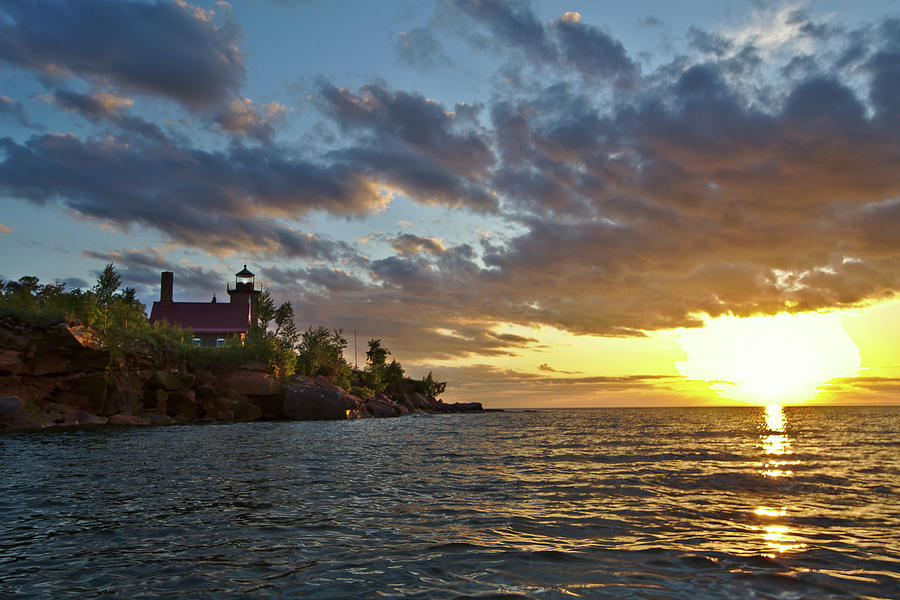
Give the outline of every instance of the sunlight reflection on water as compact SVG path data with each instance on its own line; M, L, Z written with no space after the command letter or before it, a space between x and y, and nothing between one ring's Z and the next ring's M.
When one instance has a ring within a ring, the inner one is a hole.
M761 436L763 452L765 457L761 474L766 477L777 478L791 478L794 471L783 468L787 466L796 466L800 462L796 460L782 460L786 457L792 455L791 439L786 430L786 419L783 404L770 404L765 407L765 430ZM786 525L777 522L760 527L753 527L754 530L763 532L763 538L767 546L779 554L791 551L802 551L808 546L795 537ZM783 506L776 508L765 506L758 506L754 511L755 515L765 518L779 519L787 516L789 508ZM777 554L767 553L770 558L774 558Z

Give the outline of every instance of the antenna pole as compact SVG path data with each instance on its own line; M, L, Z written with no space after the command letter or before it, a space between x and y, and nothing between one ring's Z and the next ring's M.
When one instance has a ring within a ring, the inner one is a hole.
M357 334L357 330L358 329L354 328L354 357L355 367L358 371L358 349Z

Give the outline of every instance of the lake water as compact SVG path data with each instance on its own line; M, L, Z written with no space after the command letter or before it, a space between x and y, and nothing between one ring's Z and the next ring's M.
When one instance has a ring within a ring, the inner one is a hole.
M771 410L748 408L598 409L418 416L397 419L82 430L0 436L0 595L34 598L158 597L188 598L900 598L900 407L789 407Z

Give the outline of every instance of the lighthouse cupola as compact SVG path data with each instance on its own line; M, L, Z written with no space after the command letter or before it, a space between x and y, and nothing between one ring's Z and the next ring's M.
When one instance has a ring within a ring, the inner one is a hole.
M257 326L257 317L258 299L262 291L256 286L254 273L248 270L245 263L242 270L235 274L235 282L233 286L230 283L227 288L231 303L250 304L251 329Z

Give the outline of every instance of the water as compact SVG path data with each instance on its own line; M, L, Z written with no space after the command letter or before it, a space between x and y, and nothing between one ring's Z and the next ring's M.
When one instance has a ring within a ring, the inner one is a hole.
M269 423L71 431L0 436L0 595L37 598L156 597L179 598L892 598L900 595L900 407L791 407L771 411L751 408L603 409L427 416L343 422Z

